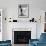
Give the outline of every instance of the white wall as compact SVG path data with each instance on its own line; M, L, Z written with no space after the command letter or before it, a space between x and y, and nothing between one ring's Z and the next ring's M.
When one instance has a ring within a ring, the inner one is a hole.
M45 11L41 10L40 14L41 16L41 23L37 23L37 30L36 28L37 32L37 39L39 39L42 32L43 34L44 32L44 25L45 19L44 21L45 17Z
M46 0L0 0L0 8L15 8L17 6L14 6L18 4L19 3L23 3L21 2L25 3L28 2L31 6L31 8L39 8L46 11L46 7L45 3L46 5Z

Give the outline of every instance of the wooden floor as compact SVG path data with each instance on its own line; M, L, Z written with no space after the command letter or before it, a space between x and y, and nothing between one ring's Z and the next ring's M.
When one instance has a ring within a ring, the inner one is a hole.
M12 46L30 46L27 44L12 44Z

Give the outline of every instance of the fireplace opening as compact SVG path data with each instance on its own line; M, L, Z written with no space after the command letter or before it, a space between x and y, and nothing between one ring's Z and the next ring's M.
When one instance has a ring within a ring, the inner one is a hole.
M31 31L14 31L14 44L28 44L29 43L29 39L31 39Z

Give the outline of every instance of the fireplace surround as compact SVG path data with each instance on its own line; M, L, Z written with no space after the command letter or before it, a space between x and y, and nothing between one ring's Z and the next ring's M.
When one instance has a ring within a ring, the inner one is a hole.
M31 39L31 32L30 28L14 28L12 32L12 43L15 44L28 44L29 43L29 39Z
M14 31L14 44L28 44L29 43L29 39L31 39L31 31Z

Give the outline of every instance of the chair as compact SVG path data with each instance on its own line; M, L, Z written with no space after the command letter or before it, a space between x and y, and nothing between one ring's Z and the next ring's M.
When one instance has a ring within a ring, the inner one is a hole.
M32 44L34 46L46 46L46 33L42 33L40 37L39 41L33 41Z
M29 39L29 46L36 46L32 43L40 41L37 39Z
M7 40L5 41L0 41L0 46L11 46L11 40Z

